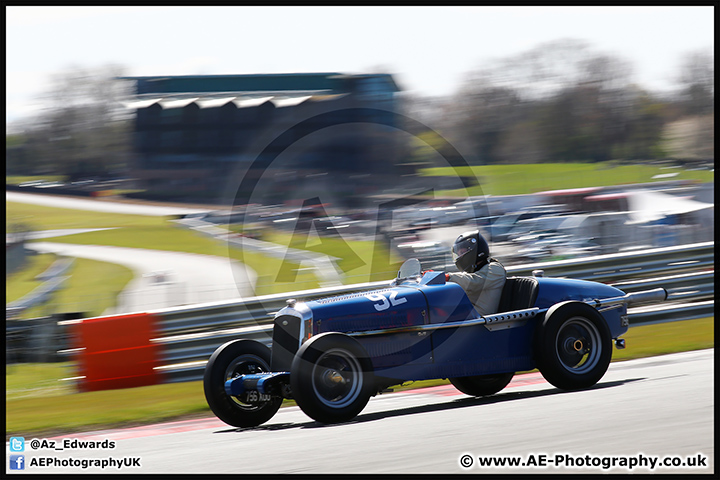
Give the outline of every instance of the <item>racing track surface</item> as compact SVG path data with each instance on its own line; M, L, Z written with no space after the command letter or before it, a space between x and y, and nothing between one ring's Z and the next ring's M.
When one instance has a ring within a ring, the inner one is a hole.
M257 276L253 270L238 262L224 257L176 252L94 245L81 245L51 242L34 242L26 244L26 248L31 249L39 253L52 253L74 257L78 257L124 265L134 271L135 277L125 288L119 298L118 306L104 314L136 312L143 310L220 301L236 301L243 297L253 296L253 289Z
M120 471L148 473L508 473L605 473L601 467L581 468L528 467L479 468L478 457L520 455L525 462L531 455L586 457L623 456L630 457L705 456L708 467L691 469L656 468L653 473L714 473L714 413L713 372L714 349L614 363L598 385L585 391L563 392L551 386L537 373L516 376L507 388L495 396L478 399L462 395L449 385L376 396L352 423L324 426L313 421L295 406L282 409L265 425L249 429L234 429L214 418L176 422L137 428L56 437L86 440L115 440L115 450L32 451L27 441L26 462L35 457L79 458L140 457L141 467ZM33 472L101 472L97 469L27 468ZM647 467L609 469L609 473L651 473ZM470 468L460 467L460 458L467 453L475 458Z
M6 191L6 201L32 204L60 208L96 211L100 212L130 214L136 215L159 216L177 215L206 212L208 209L199 209L179 206L175 207L126 203L102 200L68 197L60 195L50 195L29 193L13 192Z

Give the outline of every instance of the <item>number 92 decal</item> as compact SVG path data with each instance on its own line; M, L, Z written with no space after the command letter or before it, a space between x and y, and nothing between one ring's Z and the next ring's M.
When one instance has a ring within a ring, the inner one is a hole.
M374 308L378 311L383 311L387 309L391 306L395 307L396 306L407 302L407 298L397 298L398 292L393 290L390 294L389 298L381 294L369 294L364 296L373 302L381 302L374 304Z

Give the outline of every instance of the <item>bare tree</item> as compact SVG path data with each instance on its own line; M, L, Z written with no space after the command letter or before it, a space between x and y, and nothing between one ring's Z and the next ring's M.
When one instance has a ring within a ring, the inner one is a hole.
M632 73L632 65L624 59L606 54L591 55L580 61L577 81L581 84L586 84L594 85L605 91L617 91L628 87L631 81Z
M482 163L519 163L549 161L603 161L612 159L617 154L646 159L662 153L656 148L662 134L663 108L646 99L632 83L632 64L619 56L593 51L585 41L562 39L543 44L514 56L489 62L480 69L471 73L454 101L455 118L454 131Z
M690 115L704 115L714 112L714 56L710 50L699 50L686 54L681 63L678 81L682 89L683 99L686 105L686 113Z
M128 84L118 79L123 70L115 65L94 69L74 67L53 76L51 88L41 97L45 108L32 122L25 122L23 132L25 153L23 157L33 159L26 167L26 173L52 173L78 177L103 174L122 167L126 164L131 143L130 128L130 116L121 101L129 95Z

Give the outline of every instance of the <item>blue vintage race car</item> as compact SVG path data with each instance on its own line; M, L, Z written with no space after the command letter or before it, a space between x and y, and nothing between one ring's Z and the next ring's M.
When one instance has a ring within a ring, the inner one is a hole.
M420 262L412 258L406 262L388 288L304 302L292 300L275 315L271 349L255 340L239 339L220 346L209 359L204 374L204 392L210 408L222 421L237 427L257 426L271 419L285 398L293 398L307 415L324 424L347 421L359 414L372 396L402 382L446 378L461 392L473 396L493 395L507 386L515 372L538 368L547 381L558 388L570 390L590 387L600 380L610 364L613 340L617 348L625 348L622 336L628 329L627 305L665 300L668 294L663 288L628 294L608 285L587 281L536 276L507 278L497 315L479 316L460 285L445 281L444 272L421 272Z

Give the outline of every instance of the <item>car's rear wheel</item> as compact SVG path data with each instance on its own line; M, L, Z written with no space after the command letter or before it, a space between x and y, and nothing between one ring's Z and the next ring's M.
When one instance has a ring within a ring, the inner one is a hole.
M211 356L206 366L203 380L205 396L209 406L215 415L227 424L238 427L248 427L260 425L273 417L280 407L283 399L274 395L269 401L257 401L247 392L237 396L228 395L225 390L225 382L240 375L270 372L270 364L271 352L268 347L257 341L244 339L229 342L219 347Z
M461 392L465 394L478 397L492 395L500 391L506 387L514 376L514 372L498 374L450 378L450 383Z
M543 322L538 328L535 347L535 351L538 368L546 380L558 388L569 390L587 388L597 383L607 370L612 356L612 340L610 331L605 321L599 313L589 305L578 302L565 302L553 306L548 311Z
M332 332L319 335L310 339L299 349L292 363L290 384L293 397L302 410L313 419L325 423L336 423L350 420L359 414L368 402L374 387L371 363L366 352L356 340L343 334Z

